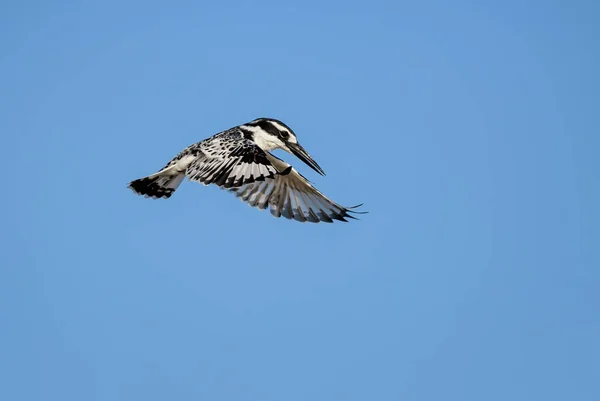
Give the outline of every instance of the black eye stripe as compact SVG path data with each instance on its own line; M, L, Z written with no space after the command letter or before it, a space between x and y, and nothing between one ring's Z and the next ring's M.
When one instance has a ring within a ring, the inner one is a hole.
M275 136L279 136L283 139L288 139L290 135L290 133L286 130L284 130L280 131L276 126L272 124L268 121L261 121L257 123L257 124L260 128L269 133Z
M257 125L262 129L267 132L273 135L277 135L279 134L279 130L274 126L267 121L260 121Z
M295 137L295 136L292 130L279 120L267 119L258 119L246 124L248 126L253 127L257 127L270 134L271 135L278 137L283 140L288 141L290 137Z

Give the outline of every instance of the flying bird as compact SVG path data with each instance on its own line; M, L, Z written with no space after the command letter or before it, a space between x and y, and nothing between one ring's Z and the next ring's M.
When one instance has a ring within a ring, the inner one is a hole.
M169 198L185 178L207 185L214 184L233 193L249 205L263 210L268 208L273 216L277 217L281 216L301 222L333 222L333 220L345 221L349 218L355 219L351 213L366 213L353 210L363 205L344 207L332 201L320 192L291 165L271 154L272 150L281 149L296 156L314 170L324 176L324 171L299 143L295 134L290 127L278 120L270 118L260 118L218 133L211 137L187 147L157 173L130 182L128 187L138 194L151 198Z

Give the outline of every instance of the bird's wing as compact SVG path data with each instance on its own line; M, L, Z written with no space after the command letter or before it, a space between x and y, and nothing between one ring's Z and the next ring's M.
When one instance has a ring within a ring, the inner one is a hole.
M267 178L261 182L255 182L228 189L243 201L254 207L262 209L269 208L272 215L276 217L282 216L289 219L293 219L302 222L333 222L333 220L347 221L346 218L356 219L349 213L362 213L351 210L362 205L351 207L344 207L330 200L314 187L290 165L268 153L268 158L280 173L271 178Z
M237 187L258 181L262 181L275 175L277 170L268 159L265 152L249 140L242 138L237 139L225 138L216 138L209 143L203 146L199 156L186 170L186 174L190 180L200 182L206 185L215 184L223 188Z

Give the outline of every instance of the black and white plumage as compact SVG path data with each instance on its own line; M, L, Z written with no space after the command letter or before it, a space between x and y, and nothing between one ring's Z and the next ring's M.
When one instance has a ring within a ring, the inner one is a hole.
M320 174L325 175L322 169L298 142L293 131L281 121L268 118L260 118L222 132L186 148L157 173L130 182L128 187L138 194L153 198L169 198L178 187L186 176L192 181L196 181L205 185L214 184L233 193L243 201L254 207L261 209L269 209L273 216L293 219L302 222L330 222L334 220L347 221L346 218L355 218L350 213L362 213L352 210L361 205L350 207L343 207L327 198L313 186L289 164L271 154L271 150L282 149L296 156Z

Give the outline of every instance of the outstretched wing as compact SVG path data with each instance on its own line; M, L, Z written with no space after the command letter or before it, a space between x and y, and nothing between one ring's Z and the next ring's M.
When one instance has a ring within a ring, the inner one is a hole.
M248 139L226 137L222 138L217 137L200 147L200 153L196 160L187 168L186 174L190 180L200 182L206 185L215 184L223 188L237 187L258 181L262 181L275 175L277 170L268 159L265 152Z
M228 189L243 201L254 207L262 209L269 208L272 215L276 217L282 216L288 219L292 219L302 222L333 222L333 220L346 221L346 217L356 219L349 213L363 213L350 210L362 205L351 207L344 207L330 200L310 184L307 180L288 164L269 154L268 157L278 169L280 173L271 178L267 178L261 182L254 182L238 187Z

